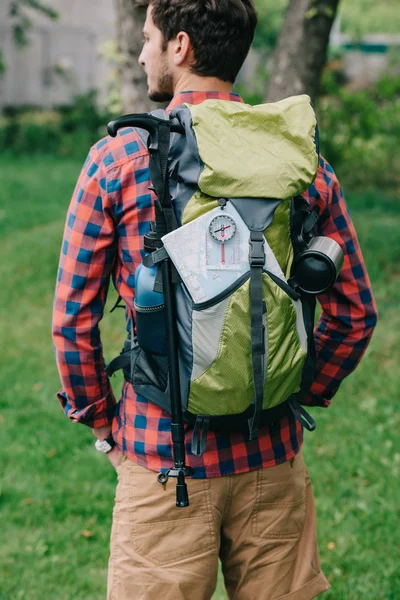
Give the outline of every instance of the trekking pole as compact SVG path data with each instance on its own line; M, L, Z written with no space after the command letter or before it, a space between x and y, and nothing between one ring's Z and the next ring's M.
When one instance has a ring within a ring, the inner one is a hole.
M193 473L192 469L185 464L185 446L180 383L179 370L179 360L177 330L176 306L171 273L171 262L169 258L162 261L162 277L163 283L164 303L167 337L167 347L169 367L169 379L172 421L171 428L173 444L174 468L169 470L168 477L177 477L176 500L176 507L185 507L189 505L187 486L185 482L185 477Z
M172 279L172 268L171 261L168 256L161 261L161 269L164 299L164 307L167 341L167 351L169 370L169 386L171 406L171 415L172 419L171 428L173 448L174 467L167 472L166 477L177 477L176 502L176 507L187 507L189 503L187 487L185 477L193 474L193 468L186 466L186 458L180 382L176 305ZM157 154L159 150L160 127L168 125L172 132L185 133L181 123L158 118L147 113L141 114L126 115L109 123L107 129L110 136L115 137L120 127L136 127L144 129L149 132L149 141L148 146L151 158L150 173L153 186L160 181L160 175L163 175L164 184L167 185L167 173L162 174L162 165L157 164ZM162 195L155 188L162 209L164 208ZM162 233L158 231L160 239Z

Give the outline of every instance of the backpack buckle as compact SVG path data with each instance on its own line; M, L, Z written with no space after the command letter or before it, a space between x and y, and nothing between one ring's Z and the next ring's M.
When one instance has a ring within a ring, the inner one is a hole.
M250 240L249 243L250 247L249 256L249 262L252 267L263 267L265 263L264 241L264 237L262 232L251 232Z

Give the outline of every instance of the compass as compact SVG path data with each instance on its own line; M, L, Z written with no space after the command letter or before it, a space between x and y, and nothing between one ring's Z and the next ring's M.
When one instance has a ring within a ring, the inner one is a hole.
M220 214L213 218L209 226L209 230L210 234L215 241L221 244L225 244L233 238L235 234L237 229L235 221L229 216L224 214Z

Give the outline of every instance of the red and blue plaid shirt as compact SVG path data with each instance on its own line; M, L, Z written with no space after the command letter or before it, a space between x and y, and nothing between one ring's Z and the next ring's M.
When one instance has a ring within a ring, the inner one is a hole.
M67 215L56 289L53 319L53 336L58 367L63 387L58 396L66 415L91 427L111 425L114 438L121 452L137 463L154 471L170 468L172 463L171 417L154 404L135 394L131 385L125 382L119 403L116 403L105 369L99 327L111 277L118 292L126 303L128 314L134 310L134 274L142 259L143 237L154 217L153 194L149 189L149 154L133 129L123 129L115 139L106 137L92 147L78 180ZM336 239L344 251L344 265L336 283L329 292L318 297L323 313L315 330L317 358L317 374L310 393L303 404L327 407L343 379L354 370L366 349L376 322L377 315L369 281L353 225L340 186L330 165L321 157L317 178L306 194L311 208L318 202L321 216L315 233ZM186 444L189 464L195 469L195 477L204 478L244 472L276 465L292 458L302 445L302 426L290 415L274 425L260 428L258 440L246 441L242 433L221 433L209 432L206 451L202 457L194 457L190 451L192 431L187 427ZM184 92L173 98L168 110L184 103L197 104L209 98L242 101L236 94L209 92Z

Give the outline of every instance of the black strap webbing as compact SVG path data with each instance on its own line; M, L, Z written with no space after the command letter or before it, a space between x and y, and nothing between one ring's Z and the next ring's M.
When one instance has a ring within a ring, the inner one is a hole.
M113 307L111 308L110 313L112 313L118 308L126 308L124 304L121 304L122 299L123 300L121 296L119 295L117 300Z
M265 329L263 323L263 313L264 305L262 295L262 280L263 268L265 263L264 240L263 232L259 232L251 231L250 238L250 251L249 255L250 271L250 302L251 324L251 346L254 387L254 412L253 416L249 421L249 440L257 438L259 425L261 417L263 406L264 372L265 338Z
M320 210L317 204L310 212L309 208L309 204L303 196L297 196L292 199L291 214L291 238L295 253L295 255L304 251L311 240L313 236L313 230L320 216Z
M110 377L119 370L124 370L125 375L128 371L130 374L130 380L133 381L133 368L134 370L133 357L134 351L138 344L135 329L135 324L133 312L131 310L131 328L127 338L124 343L124 347L118 356L111 361L106 367L106 372L109 378Z
M147 267L151 267L158 264L159 263L167 258L168 258L168 254L165 248L166 247L162 247L148 255L143 258L143 264Z
M107 365L106 370L108 377L110 377L115 373L120 370L130 365L131 359L131 351L127 350L122 352L114 359Z
M207 415L198 415L196 419L195 425L193 430L191 451L193 455L200 457L203 455L206 449L208 429L209 429L210 417Z
M311 234L313 230L319 219L320 214L320 210L318 205L317 204L311 212L310 212L305 220L303 230L305 235L307 235Z
M307 336L307 354L302 373L301 394L305 395L310 389L315 377L316 361L316 353L314 337L314 321L316 305L316 299L314 295L310 294L303 294L302 298L303 316L305 328Z
M170 130L169 123L160 123L158 134L158 148L152 148L151 140L149 137L150 171L150 177L158 199L155 203L157 231L160 239L167 233L177 228L177 223L170 196L168 181L168 158L170 143Z
M297 421L304 427L309 431L314 431L316 427L316 424L314 420L308 412L292 397L288 402L290 408Z
M170 128L169 123L161 123L159 124L158 137L158 144L155 149L152 145L152 141L149 137L150 171L150 176L157 198L155 202L156 226L157 235L159 240L168 233L176 229L178 225L173 207L169 190L168 175L168 159L170 143ZM154 287L154 291L162 293L163 289L161 271L160 265L158 265ZM179 282L177 277L174 273L173 278L174 283Z

